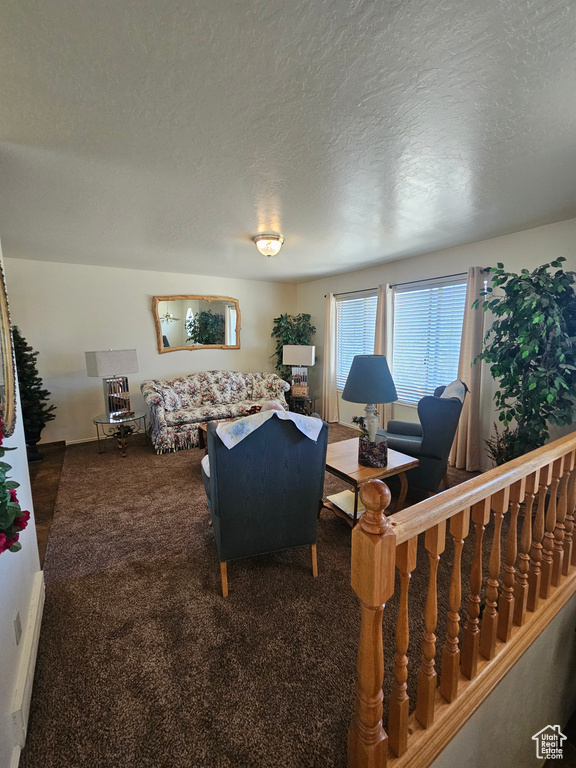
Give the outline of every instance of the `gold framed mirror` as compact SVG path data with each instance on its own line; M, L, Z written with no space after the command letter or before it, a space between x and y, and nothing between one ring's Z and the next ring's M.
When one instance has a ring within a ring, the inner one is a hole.
M173 351L207 349L240 349L240 309L238 300L230 297L197 295L177 295L175 296L154 296L152 310L155 323L158 350L160 354Z
M2 432L5 437L13 434L15 428L16 418L16 372L8 300L3 269L0 263L0 353L2 358L0 368L0 416L2 420Z

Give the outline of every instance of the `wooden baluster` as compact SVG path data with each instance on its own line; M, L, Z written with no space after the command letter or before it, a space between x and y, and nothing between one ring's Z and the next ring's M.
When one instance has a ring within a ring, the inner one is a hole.
M468 601L467 620L463 632L461 655L461 671L468 679L472 679L476 676L479 651L480 623L479 619L480 613L480 593L482 585L482 546L485 527L490 521L490 497L472 505L471 517L475 525L475 550L470 578L470 591Z
M508 487L493 495L491 505L494 510L494 534L489 562L486 592L486 604L482 618L480 636L480 654L489 660L494 657L496 645L496 637L498 621L498 579L500 571L501 557L501 530L503 518L509 504L510 488Z
M373 479L362 486L360 496L366 510L352 532L352 568L351 585L361 601L361 626L357 665L358 680L356 688L355 713L348 732L348 768L383 768L387 763L387 735L382 726L384 662L383 653L382 622L385 603L394 592L396 538L385 513L390 501L390 492L386 484Z
M525 500L525 514L521 533L516 578L514 589L514 623L519 626L523 626L526 616L528 593L528 575L530 559L530 548L532 540L532 515L533 505L539 480L539 470L526 477Z
M566 457L562 457L553 463L553 474L557 473L559 484L559 491L556 524L554 531L554 547L552 555L552 575L551 580L552 586L559 586L562 574L564 553L565 520L567 508L567 485L569 477L569 473L564 471L564 466Z
M570 473L567 489L567 505L565 521L564 553L563 568L563 575L567 575L574 556L573 542L574 522L574 514L576 503L576 474L575 470L576 462L576 452L572 452L565 457L565 472Z
M408 737L409 698L407 694L408 660L407 654L409 637L408 591L411 575L416 566L417 556L417 536L397 547L396 554L396 565L400 575L400 585L401 589L396 636L396 650L393 689L390 700L390 711L388 725L389 747L396 756L401 756L407 749Z
M464 541L469 532L470 522L470 507L453 516L450 521L450 533L453 537L454 547L454 555L449 594L449 610L447 620L447 638L443 649L442 666L442 674L440 684L440 693L450 703L457 697L458 687L460 658L459 639L461 596L461 558Z
M526 479L524 478L510 486L510 524L506 544L504 563L502 574L502 590L498 603L498 618L497 637L505 643L510 639L515 606L514 588L515 580L515 565L517 554L517 521L519 508L524 498L526 485Z
M533 538L530 553L530 562L528 576L528 598L527 607L529 611L535 611L538 606L540 591L541 577L542 539L544 535L544 529L546 494L549 485L551 480L551 464L541 468L539 474L538 505L533 527Z
M440 556L445 547L446 527L446 520L425 532L425 546L429 554L430 570L425 615L425 625L422 660L418 675L417 699L415 715L419 723L425 728L429 727L433 722L437 675L435 668L436 642L435 630L437 623L437 572Z
M554 532L557 520L557 494L561 472L558 472L558 462L554 462L551 466L552 475L545 525L545 531L542 543L541 577L540 588L540 597L546 600L549 596L552 583L553 561L554 539L555 539Z

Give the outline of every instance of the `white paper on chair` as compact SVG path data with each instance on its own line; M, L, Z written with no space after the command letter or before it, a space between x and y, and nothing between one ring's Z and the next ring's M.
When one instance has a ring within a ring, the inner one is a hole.
M345 490L341 492L327 497L328 500L338 507L348 515L353 518L354 516L354 492L349 490ZM366 510L359 497L357 512L358 517Z

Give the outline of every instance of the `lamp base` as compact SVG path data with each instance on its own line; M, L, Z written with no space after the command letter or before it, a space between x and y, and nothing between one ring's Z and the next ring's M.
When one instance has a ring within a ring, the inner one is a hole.
M124 414L130 411L130 396L127 376L103 378L103 386L106 411L111 417Z
M366 438L360 436L359 441L358 462L360 465L375 468L381 468L387 466L387 457L388 451L387 440L384 438L380 443L372 442Z
M376 407L374 404L367 404L365 407L365 427L368 434L368 439L372 442L374 442L376 437L376 433L379 426L379 419Z
M301 366L292 366L292 373L291 394L295 397L308 397L309 393L307 374L307 367Z

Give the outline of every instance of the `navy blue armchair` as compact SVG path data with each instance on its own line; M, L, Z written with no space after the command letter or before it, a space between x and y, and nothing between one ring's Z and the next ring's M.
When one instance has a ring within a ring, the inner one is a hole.
M316 443L303 434L293 422L272 417L231 449L226 447L216 433L216 424L209 422L207 426L207 442L210 476L203 471L203 477L221 568L222 593L225 598L228 594L227 573L227 561L308 545L311 549L313 577L317 575L316 549L316 525L323 492L328 425L324 422Z
M386 436L389 448L419 459L419 466L406 472L406 478L410 486L432 493L437 491L441 481L448 487L447 470L448 458L454 439L463 404L458 397L440 397L446 388L442 386L436 389L433 396L422 397L417 406L420 424L395 420L388 421L387 430L379 429L376 436ZM464 397L467 390L467 386L464 391Z

